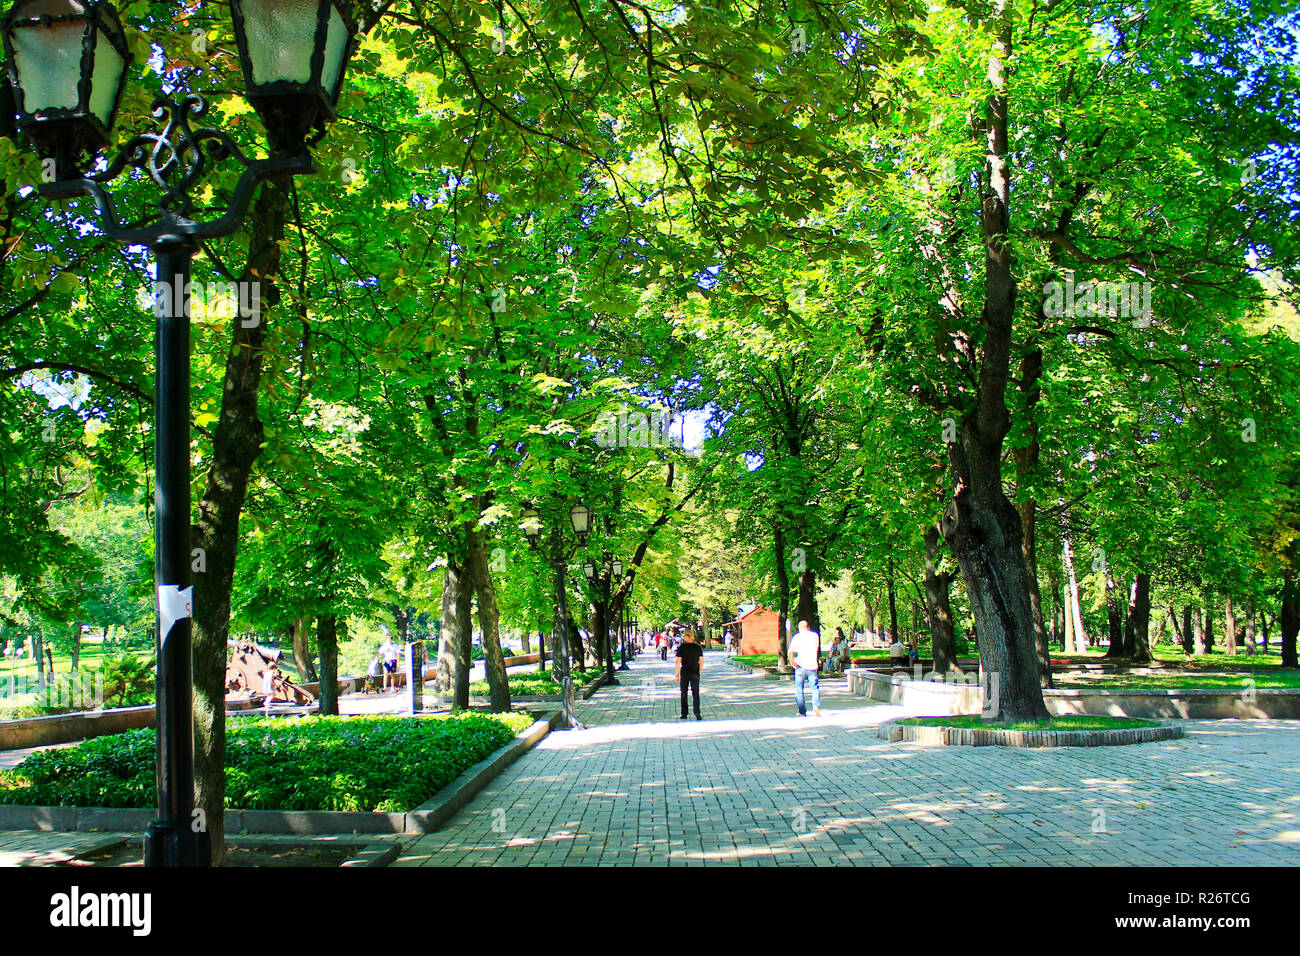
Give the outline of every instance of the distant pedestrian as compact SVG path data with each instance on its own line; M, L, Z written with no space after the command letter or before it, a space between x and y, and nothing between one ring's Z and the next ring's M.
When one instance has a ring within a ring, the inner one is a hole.
M676 653L675 676L679 683L681 700L681 720L688 719L688 689L693 693L693 707L695 718L701 721L700 704L700 680L702 665L703 650L695 641L694 631L687 631Z
M795 698L798 716L806 716L805 695L804 689L807 682L811 680L814 716L821 716L818 670L820 654L820 634L810 629L807 621L800 621L797 632L790 641L789 657L795 668Z
M659 647L661 660L666 662L669 646L669 640L666 634L661 634L655 639Z
M724 632L723 640L725 653L728 657L732 655L732 651L734 638L733 632L729 629Z
M378 655L383 659L385 672L384 677L384 690L396 689L398 660L399 652L397 646L392 642L391 637L386 635L385 642L378 647Z

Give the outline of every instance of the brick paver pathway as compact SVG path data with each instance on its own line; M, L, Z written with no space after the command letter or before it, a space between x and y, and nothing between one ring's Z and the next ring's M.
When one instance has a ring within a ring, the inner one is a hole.
M439 832L421 837L405 849L395 865L707 865L885 865L1020 864L1255 865L1300 863L1300 729L1295 721L1189 721L1187 739L1125 747L1038 750L928 746L880 741L874 727L898 709L848 695L843 682L823 681L823 717L796 718L790 682L741 673L714 651L707 656L703 681L705 721L679 721L671 665L644 653L618 688L605 688L578 708L585 730L554 733L504 772Z

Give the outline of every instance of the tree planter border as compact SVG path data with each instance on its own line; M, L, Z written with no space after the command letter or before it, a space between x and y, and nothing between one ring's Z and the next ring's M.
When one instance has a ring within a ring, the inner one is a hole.
M795 669L791 668L783 671L779 668L766 667L739 663L727 658L727 663L736 668L746 672L770 678L792 678ZM820 672L819 679L835 681L847 678L847 670L837 674Z
M1300 719L1300 688L1255 688L1248 692L1223 688L1060 688L1043 690L1044 703L1053 716L1091 715L1161 720L1201 719ZM850 693L904 708L908 716L967 715L980 713L984 697L978 683L914 680L914 673L886 673L865 669L848 670Z
M1128 745L1183 738L1183 727L1176 725L1100 730L1022 731L999 728L970 728L905 724L887 722L879 727L879 736L884 740L942 746L993 746L1025 748L1091 747Z
M547 736L560 721L563 713L556 711L540 717L508 743L464 771L429 800L409 812L262 810L225 810L225 830L232 834L282 834L305 835L349 834L421 834L435 831L503 770ZM0 805L0 830L24 830L80 832L117 831L142 831L158 815L155 808L121 808ZM376 848L368 846L362 856Z
M561 703L564 697L561 693L542 695L512 695L511 699L512 703L531 704L544 704ZM575 688L575 699L586 701L601 687L605 685L608 675L603 674L590 683L580 688ZM490 706L490 698L475 696L469 699L470 706L486 707ZM440 695L435 695L431 698L443 706L448 706L446 699Z

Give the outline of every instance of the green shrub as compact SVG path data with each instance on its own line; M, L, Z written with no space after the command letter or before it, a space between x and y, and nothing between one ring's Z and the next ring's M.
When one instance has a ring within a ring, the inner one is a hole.
M531 715L464 713L442 717L329 717L242 719L229 725L226 742L226 806L230 809L332 810L402 812L420 805L465 770L505 744L534 721ZM155 806L155 732L148 728L90 740L74 748L38 751L13 770L0 773L0 804L121 807Z
M541 671L508 675L508 685L512 696L536 696L557 695L562 693L562 686L554 676L551 669ZM584 687L596 680L605 672L603 666L595 666L585 669L574 668L571 675L575 689ZM490 690L487 680L470 683L470 696L488 697Z
M42 716L50 713L46 708L36 704L18 704L8 701L0 702L0 721L17 720Z
M104 657L98 672L103 680L104 707L125 707L149 705L155 703L155 675L153 658L144 659L124 651ZM89 676L95 672L84 672Z

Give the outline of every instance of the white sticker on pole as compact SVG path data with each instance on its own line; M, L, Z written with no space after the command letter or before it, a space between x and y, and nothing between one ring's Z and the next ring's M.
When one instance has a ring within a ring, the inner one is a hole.
M182 589L175 585L165 585L157 587L159 621L162 644L165 642L177 620L192 618L192 586Z

